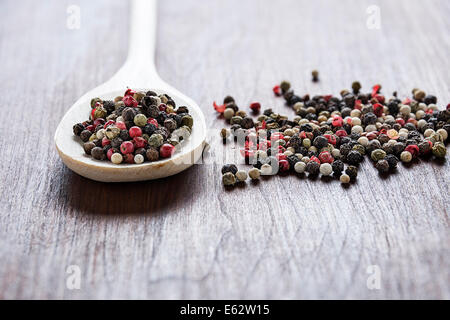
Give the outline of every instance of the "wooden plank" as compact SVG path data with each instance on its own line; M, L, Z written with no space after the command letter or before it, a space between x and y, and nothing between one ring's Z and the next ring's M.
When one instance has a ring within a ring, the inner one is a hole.
M294 176L270 178L229 191L223 189L219 172L224 156L232 159L237 150L228 145L223 156L218 130L224 125L211 107L211 102L231 93L242 108L255 100L286 114L294 115L271 91L273 84L288 78L299 93L337 93L358 78L366 89L376 83L383 83L383 92L407 95L414 86L436 94L443 107L450 101L449 50L449 1L377 1L381 11L381 30L371 30L366 27L368 1L207 1L161 1L159 8L157 66L163 78L200 104L212 128L208 161L171 178L158 181L127 184L103 184L81 178L64 167L53 146L53 133L64 112L84 92L108 79L125 59L127 48L128 5L119 1L7 1L0 2L1 11L6 12L0 25L0 60L2 64L0 95L3 117L0 123L0 140L5 158L0 163L0 260L0 298L266 298L270 299L289 298L449 298L450 235L449 230L449 162L419 161L409 167L401 166L396 174L381 180L369 160L363 163L356 184L344 189L338 182ZM67 8L72 3L81 8L81 29L66 29ZM69 290L66 285L69 265L78 265L81 271L81 290ZM367 288L368 268L371 264L380 267L381 290ZM310 70L319 68L321 81L317 84L310 81Z

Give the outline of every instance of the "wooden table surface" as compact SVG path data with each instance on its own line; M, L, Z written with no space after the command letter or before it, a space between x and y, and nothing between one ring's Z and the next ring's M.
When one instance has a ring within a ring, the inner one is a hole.
M161 1L159 7L156 65L162 77L199 103L212 130L209 139L211 148L205 162L167 179L140 183L104 184L82 178L65 167L59 158L53 144L53 134L64 113L83 93L108 79L124 62L127 50L129 4L121 1L0 1L2 16L0 24L0 103L1 107L0 138L3 154L0 164L0 298L100 299L105 298L190 298L223 299L360 298L450 298L449 157L443 162L420 160L408 167L401 165L397 173L381 179L368 159L362 164L357 183L343 189L339 182L294 176L274 177L228 191L222 187L220 170L224 157L217 132L224 124L212 108L212 101L231 93L242 108L255 100L293 117L293 112L271 94L271 86L287 78L299 93L337 93L357 79L367 91L374 83L382 83L386 95L397 89L400 95L408 95L414 86L436 95L442 108L450 102L450 21L450 1L440 1ZM380 7L381 29L368 29L366 9L373 3ZM81 9L80 29L67 29L68 6L74 4ZM72 270L80 270L80 290L67 285L78 273ZM321 81L312 84L309 72L319 68ZM379 275L380 289L369 285ZM229 144L226 155L230 156L235 149Z

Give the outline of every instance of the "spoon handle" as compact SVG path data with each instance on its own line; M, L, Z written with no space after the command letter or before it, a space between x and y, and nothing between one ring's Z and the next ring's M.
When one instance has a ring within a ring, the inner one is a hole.
M125 63L116 75L119 78L128 79L127 86L153 86L162 82L157 73L154 60L155 56L156 31L157 19L157 0L131 0L130 25L130 30L128 42L129 49L127 58Z

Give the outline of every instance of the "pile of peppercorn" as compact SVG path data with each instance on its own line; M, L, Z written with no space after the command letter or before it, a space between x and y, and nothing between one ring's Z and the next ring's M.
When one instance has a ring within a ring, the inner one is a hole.
M90 103L91 107L90 119L82 123L78 123L73 126L73 132L84 142L83 146L85 153L98 160L109 160L115 164L125 163L134 164L139 164L145 161L156 161L162 158L170 158L179 146L181 142L190 136L193 124L193 119L189 114L188 108L184 106L176 107L174 100L166 94L158 94L152 91L144 92L127 89L124 95L116 97L114 101L97 98L93 98Z
M335 176L344 184L356 179L359 164L363 161L365 155L369 156L380 173L386 174L395 170L399 161L409 163L415 158L433 155L437 158L444 158L446 154L445 142L450 132L450 104L443 110L438 110L436 96L426 94L422 89L412 89L412 96L401 100L395 91L390 99L381 94L381 85L374 85L370 93L361 93L361 84L356 81L352 84L352 91L342 90L339 97L330 95L302 96L296 95L287 80L273 88L274 95L285 98L286 105L292 108L297 116L291 120L267 108L255 121L244 111L240 110L231 95L225 98L222 105L214 104L215 110L222 114L231 127L221 129L220 134L225 143L231 134L243 146L241 153L247 164L252 164L251 179L259 179L260 175L270 175L291 171L313 175ZM222 169L224 185L233 185L238 181L244 181L247 177L232 164L227 164ZM258 112L261 106L256 102L249 105L253 112Z

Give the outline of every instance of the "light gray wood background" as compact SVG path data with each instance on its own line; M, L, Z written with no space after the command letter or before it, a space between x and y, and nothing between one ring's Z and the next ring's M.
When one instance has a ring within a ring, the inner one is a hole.
M121 65L126 57L129 3L120 1L8 1L0 1L0 23L0 104L1 108L0 137L2 156L0 163L0 298L49 298L53 299L148 298L256 298L279 299L304 298L397 298L450 298L449 162L420 161L407 168L401 165L397 173L381 180L369 160L363 163L357 183L345 189L336 181L312 180L298 176L276 177L230 191L223 190L220 173L221 161L217 131L223 124L211 107L212 101L231 93L243 109L254 99L292 117L294 113L273 97L271 86L286 78L299 93L337 93L357 78L367 91L374 83L382 83L386 95L395 90L406 96L414 86L436 94L443 108L450 100L449 23L450 1L440 1L160 1L156 63L162 77L198 102L204 111L209 125L214 128L208 164L197 165L179 175L159 181L123 184L106 184L90 181L73 173L62 164L53 145L53 134L64 113L83 93L108 79ZM72 3L81 8L81 29L72 31L66 27L67 8ZM381 10L381 30L371 30L366 27L367 6L377 4ZM70 290L66 287L67 267L76 264L81 270L81 290ZM369 290L367 268L372 265L379 266L382 287L378 290ZM317 84L310 82L310 71L315 68L320 69L321 81Z

